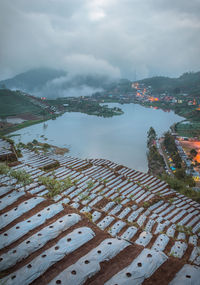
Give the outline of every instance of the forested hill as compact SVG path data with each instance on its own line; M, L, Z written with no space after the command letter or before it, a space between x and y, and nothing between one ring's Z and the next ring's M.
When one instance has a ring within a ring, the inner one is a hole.
M65 74L67 73L61 70L60 70L45 68L36 68L38 69L33 69L23 73L21 73L12 78L1 81L0 82L0 86L5 85L4 87L11 89L15 88L16 89L28 91L33 91L31 90L42 88L47 82L59 77L67 75Z
M38 68L19 74L12 78L6 80L0 81L0 88L16 89L21 90L27 92L36 96L43 96L51 98L75 96L85 96L90 95L96 91L103 90L107 88L116 80L106 75L96 74L89 75L87 74L79 74L73 75L65 71L47 68Z
M145 79L139 81L139 83L144 83L145 85L152 86L153 90L160 93L161 92L168 91L168 92L177 94L180 93L187 93L196 97L200 97L200 71L198 72L191 72L185 73L178 78L174 78L164 77L159 76Z

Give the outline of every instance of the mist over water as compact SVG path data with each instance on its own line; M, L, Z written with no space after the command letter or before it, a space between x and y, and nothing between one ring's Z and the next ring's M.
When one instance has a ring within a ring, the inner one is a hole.
M108 104L111 106L118 106L123 109L124 114L120 116L115 116L111 118L105 118L87 115L80 113L66 113L55 120L51 120L45 123L49 126L45 127L43 123L26 128L16 132L14 132L23 136L13 137L17 141L21 140L26 143L34 139L63 147L69 147L70 150L69 155L82 158L105 158L141 171L147 172L148 168L146 154L147 149L146 148L147 132L152 125L160 137L165 132L166 132L172 124L181 120L184 119L172 112L165 112L161 110L157 110L143 107L139 105L133 104L120 105L116 104ZM40 135L44 135L48 140L46 141Z

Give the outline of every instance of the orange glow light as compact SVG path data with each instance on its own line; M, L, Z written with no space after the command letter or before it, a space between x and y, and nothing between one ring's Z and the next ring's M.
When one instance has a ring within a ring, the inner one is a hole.
M200 163L200 153L198 153L194 159L196 161L199 163Z
M158 101L160 100L156 97L149 97L149 99L148 97L149 101L154 102L154 101Z

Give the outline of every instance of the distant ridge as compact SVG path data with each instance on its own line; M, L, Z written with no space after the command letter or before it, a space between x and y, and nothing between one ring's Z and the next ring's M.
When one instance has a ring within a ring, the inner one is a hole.
M190 93L190 95L194 95L195 96L200 97L200 71L198 72L189 72L185 73L179 77L177 78L171 78L162 76L158 76L144 79L142 80L137 81L146 85L148 85L152 86L153 90L157 92L162 92L166 91L170 92L177 93L177 94L181 92Z
M67 96L86 96L99 91L105 90L109 90L118 86L119 82L123 83L124 87L131 85L131 81L127 79L114 79L106 75L94 74L82 74L72 75L66 71L42 67L44 68L33 69L23 73L19 74L12 78L0 81L0 88L5 87L9 89L17 89L28 92L37 96L44 96L53 98ZM151 86L154 92L162 93L166 91L173 94L186 93L196 97L200 97L200 71L198 72L187 72L177 78L173 78L162 76L157 76L136 81L144 84L147 86Z
M7 88L12 89L18 89L22 90L29 91L37 89L42 88L47 82L59 77L67 75L65 71L47 68L36 68L38 69L33 69L19 74L12 78L1 81L0 80L0 85L5 85Z
M0 81L0 87L5 88L25 91L37 96L44 96L53 98L57 97L70 96L83 96L90 95L95 92L100 91L106 88L116 81L105 75L95 74L89 75L91 74L83 74L72 75L65 71L61 70L46 68L39 68L37 69L33 69L23 73L19 74L12 78Z

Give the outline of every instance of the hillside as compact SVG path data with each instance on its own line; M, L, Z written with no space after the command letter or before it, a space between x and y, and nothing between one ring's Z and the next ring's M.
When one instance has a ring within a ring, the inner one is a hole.
M12 91L8 89L0 89L0 117L3 118L9 116L21 115L24 113L28 113L37 115L41 115L42 111L41 107L34 104L31 101L29 97L24 95L20 92L16 91Z
M12 78L1 81L0 82L0 86L5 85L6 88L11 89L17 89L29 92L32 91L42 88L47 82L59 77L67 75L66 74L66 72L47 68L39 68L37 69L29 70L29 71L19 74Z
M22 155L17 165L11 168L16 171L10 177L8 172L0 175L0 217L1 221L0 246L0 267L3 284L38 284L65 284L121 285L130 284L182 284L198 284L200 276L199 243L200 215L200 204L174 191L164 182L150 175L133 170L104 159L97 159L83 160L67 156L54 155L49 152L46 156L42 154L37 154L27 149L22 149ZM24 187L18 180L11 178L20 170L24 170L33 179ZM62 191L53 191L58 189L56 185L64 186ZM0 139L0 148L5 144ZM59 164L55 170L55 162Z
M152 86L153 91L160 93L167 91L171 93L177 94L182 93L188 93L188 94L199 98L200 96L200 71L198 72L191 72L185 73L178 78L160 77L162 76L156 77L148 78L138 81L139 83L143 83L148 86Z
M17 89L25 91L37 96L44 96L50 98L76 96L74 97L90 95L94 92L102 90L110 86L114 80L106 76L97 74L89 75L71 75L67 74L67 72L60 70L45 68L38 68L20 74L12 78L6 80L0 81L0 87L12 89Z

